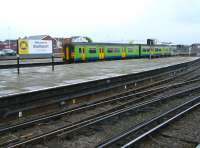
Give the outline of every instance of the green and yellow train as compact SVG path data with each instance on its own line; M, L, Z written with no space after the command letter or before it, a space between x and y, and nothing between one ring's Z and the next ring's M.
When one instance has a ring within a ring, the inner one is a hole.
M69 44L64 44L63 48L64 50L64 56L63 58L66 63L90 61L107 60L132 59L130 58L143 58L169 56L171 56L173 47L172 47L168 45L155 45L137 44L129 44L109 43L71 43Z

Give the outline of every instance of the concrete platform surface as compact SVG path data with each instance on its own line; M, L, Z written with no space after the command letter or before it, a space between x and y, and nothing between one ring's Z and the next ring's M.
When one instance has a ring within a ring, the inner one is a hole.
M168 57L170 58L151 59L153 60L145 59L135 59L127 60L109 61L99 62L87 63L73 64L59 65L55 66L55 70L56 71L52 72L51 66L40 67L22 68L20 70L20 75L17 74L17 69L0 69L0 96L16 93L31 91L53 87L64 85L69 85L82 82L89 81L122 75L141 72L169 66L190 61L197 59L197 57Z

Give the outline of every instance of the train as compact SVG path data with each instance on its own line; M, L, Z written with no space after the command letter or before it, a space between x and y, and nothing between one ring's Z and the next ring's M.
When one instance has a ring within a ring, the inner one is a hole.
M112 43L92 43L84 42L70 43L68 42L63 44L63 59L66 63L87 62L93 61L110 60L130 59L137 58L148 58L161 57L165 57L174 55L174 51L176 47L174 46L159 44L155 45L141 44L132 44Z

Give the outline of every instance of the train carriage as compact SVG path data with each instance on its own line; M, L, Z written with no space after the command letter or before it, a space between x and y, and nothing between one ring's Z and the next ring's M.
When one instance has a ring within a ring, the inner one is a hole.
M125 51L126 49L126 57L127 59L132 58L139 58L141 53L140 52L140 46L138 45L134 45L130 46L131 45L127 46L126 45Z
M116 60L123 59L138 58L143 57L141 58L167 56L171 54L170 50L170 46L166 45L155 45L137 44L129 44L109 43L69 43L71 44L66 44L62 47L64 47L64 60L67 62L82 62L87 61L108 60Z
M152 48L151 49L149 45L141 45L141 50L140 48L141 52L141 53L140 57L144 58L149 57L153 54L152 51L149 51L153 49Z
M106 45L105 48L105 59L108 60L117 59L121 59L122 57L122 47L114 45Z
M159 46L155 46L155 51L154 56L157 57L161 57L162 55L162 48Z

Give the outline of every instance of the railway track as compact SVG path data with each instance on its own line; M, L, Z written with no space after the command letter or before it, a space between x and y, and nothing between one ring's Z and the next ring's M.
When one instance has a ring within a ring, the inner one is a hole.
M140 88L132 90L127 91L114 96L104 98L104 99L87 104L77 107L63 111L62 111L52 114L44 116L41 117L36 119L25 121L26 122L16 124L12 126L0 127L0 134L13 130L15 130L18 128L22 128L36 124L40 122L42 122L54 119L55 118L61 117L75 112L80 112L85 110L89 110L98 106L106 105L107 104L111 104L115 103L119 101L122 103L128 101L129 104L129 100L132 101L134 97L134 103L136 103L143 100L148 97L150 97L157 93L160 93L169 89L170 89L183 86L184 85L188 85L191 83L197 82L200 81L200 79L195 79L189 81L181 82L173 84L166 85L155 88L147 89L149 90L143 90L142 92L142 88ZM153 87L151 84L149 87Z
M154 95L160 91L162 92L164 90L166 91L167 88L174 88L186 84L194 83L200 81L198 80L191 80L193 81L189 81L182 83L176 84L163 87L157 88L154 90L145 91L137 94L122 97L121 100L126 98L128 101L123 104L116 106L116 107L106 111L93 116L91 116L87 118L77 122L68 125L50 132L43 134L38 136L38 135L29 139L18 143L13 145L9 145L12 147L23 145L31 142L40 140L44 138L51 137L57 135L62 136L78 130L85 127L89 126L93 124L121 114L126 112L135 110L135 111L147 105L152 105L152 104L160 102L160 103L173 98L187 95L188 93L195 92L200 89L200 87L195 87L181 91L177 93L163 97L159 97L155 99L150 100L142 101L145 97L149 97L153 95ZM135 95L137 96L142 94L144 95L135 100L128 100L127 97L132 97ZM94 104L92 104L92 107L97 106ZM119 100L119 97L115 99ZM86 108L82 108L81 110L85 109ZM2 128L1 131L3 132ZM100 102L97 103L100 104ZM28 123L31 124L33 123ZM6 145L8 144L7 142Z
M139 142L149 135L166 126L173 121L177 120L179 118L190 111L200 106L200 96L198 96L172 109L153 118L137 125L138 126L134 126L126 131L102 143L97 146L98 148L111 147L120 147L124 148L131 147L137 147L137 143Z

